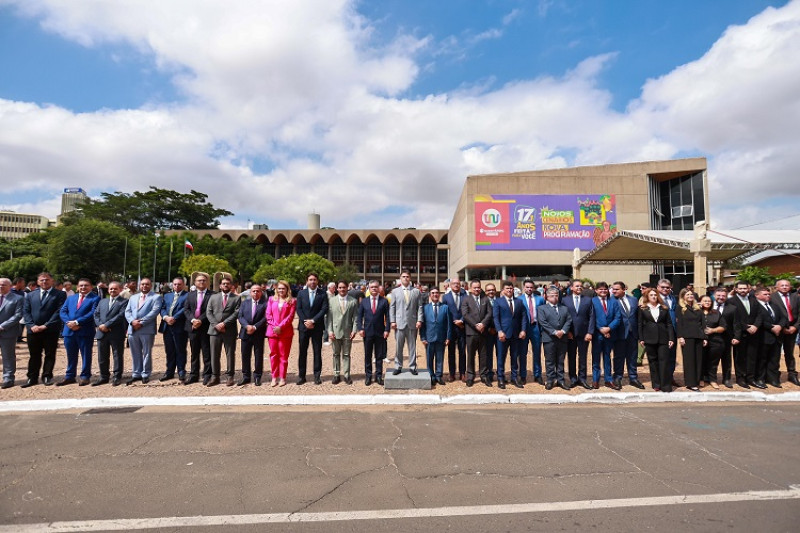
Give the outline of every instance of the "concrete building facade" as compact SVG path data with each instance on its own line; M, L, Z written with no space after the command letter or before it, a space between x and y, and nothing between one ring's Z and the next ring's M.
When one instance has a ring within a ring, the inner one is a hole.
M0 211L0 238L11 240L21 239L33 233L36 233L46 228L51 224L47 217L41 215L18 213L10 211Z

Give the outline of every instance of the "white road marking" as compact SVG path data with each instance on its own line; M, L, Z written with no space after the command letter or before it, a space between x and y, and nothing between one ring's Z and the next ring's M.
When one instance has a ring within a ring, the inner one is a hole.
M487 515L519 514L658 506L800 499L800 485L793 485L787 490L759 491L614 499L496 505L357 511L302 513L284 513L150 518L72 521L29 524L0 525L0 533L47 533L131 530L186 527L203 527L233 525L256 525L261 524L403 519L426 519L440 517L457 517Z

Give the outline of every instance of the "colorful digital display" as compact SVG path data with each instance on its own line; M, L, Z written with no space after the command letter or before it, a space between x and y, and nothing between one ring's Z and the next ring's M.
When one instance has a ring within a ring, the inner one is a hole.
M577 247L582 250L591 250L617 232L615 195L483 195L475 197L475 234L476 250L572 250Z

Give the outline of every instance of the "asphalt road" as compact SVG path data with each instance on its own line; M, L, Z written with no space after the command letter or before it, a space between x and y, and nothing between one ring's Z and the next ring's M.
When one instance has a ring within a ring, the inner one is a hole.
M68 530L152 528L165 531L218 531L222 522L233 522L226 531L429 531L437 528L458 531L581 531L607 529L618 531L798 531L800 489L784 500L763 496L734 496L745 491L784 494L800 483L800 404L709 404L546 406L313 408L155 408L0 415L0 531L46 530L50 522L74 522ZM95 522L122 519L152 519L138 522ZM422 507L439 516L414 515ZM726 495L718 503L710 495Z

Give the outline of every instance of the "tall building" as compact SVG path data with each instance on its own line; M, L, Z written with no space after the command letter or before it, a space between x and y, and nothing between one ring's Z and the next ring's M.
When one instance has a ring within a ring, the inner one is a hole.
M88 199L88 195L84 192L82 188L65 188L62 194L61 216L69 212L77 210L77 205Z
M10 211L0 211L0 238L11 240L23 238L33 233L36 233L46 228L50 225L49 219L42 215L18 213Z

